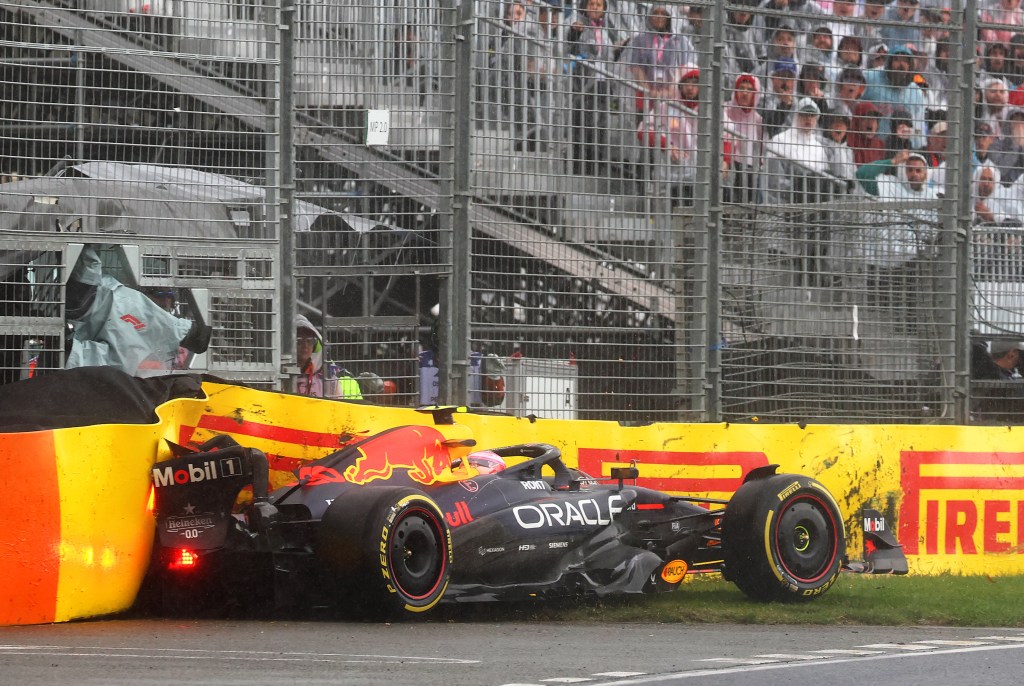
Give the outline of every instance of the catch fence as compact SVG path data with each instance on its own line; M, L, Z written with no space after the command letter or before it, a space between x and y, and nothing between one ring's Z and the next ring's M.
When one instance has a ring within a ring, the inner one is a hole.
M857 115L835 39L856 34L862 43L896 21L755 8L746 4L608 1L601 31L595 31L585 11L556 3L485 0L300 0L293 5L266 0L2 2L1 78L8 92L0 141L3 251L0 324L5 382L64 365L66 288L81 245L111 245L108 272L133 288L176 293L175 315L201 318L215 329L209 353L190 361L190 367L268 387L290 388L296 377L291 319L304 313L323 330L327 355L354 375L393 382L363 385L367 398L405 406L454 401L515 414L624 421L800 421L944 422L971 421L968 351L972 342L1024 337L1024 285L1012 264L1019 245L1017 226L972 227L971 153L976 64L967 58L981 23L974 2L947 16L919 17L929 41L911 59L921 110ZM929 155L929 194L913 194L895 176L860 174L838 132L845 125L865 148L873 125ZM754 82L742 74L753 73L762 122L756 127L736 96ZM807 138L797 111L811 101L820 135ZM870 71L873 45L862 45L862 73ZM82 179L120 185L83 191ZM487 376L503 377L506 392L494 392ZM828 26L833 49L822 48L821 26Z

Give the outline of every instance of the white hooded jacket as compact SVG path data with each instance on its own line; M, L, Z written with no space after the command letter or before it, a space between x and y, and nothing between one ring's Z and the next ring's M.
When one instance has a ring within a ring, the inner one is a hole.
M989 160L974 168L972 179L972 207L974 222L979 225L988 221L978 213L976 203L982 201L993 215L991 223L1003 225L1019 225L1024 217L1024 204L1020 195L1022 187L1021 182L1024 176L1020 177L1008 187L1003 185L1000 170ZM988 170L990 171L993 181L993 191L989 195L982 197L979 192L979 182L982 172Z
M920 189L914 189L907 180L905 163L897 166L897 176L893 179L878 179L878 198L895 206L884 211L867 213L862 234L865 256L869 264L884 268L899 267L927 252L934 243L938 233L939 216L935 209L921 208L901 208L895 203L938 200L938 197L927 176ZM920 154L912 153L909 159L919 159L926 162ZM929 176L931 171L925 164Z

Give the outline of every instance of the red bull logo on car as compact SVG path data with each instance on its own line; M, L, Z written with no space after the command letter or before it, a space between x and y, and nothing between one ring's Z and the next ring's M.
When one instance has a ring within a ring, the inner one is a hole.
M405 469L412 480L427 485L435 483L441 473L450 466L450 458L444 435L432 428L421 426L404 426L380 435L373 440L355 448L359 456L343 471L317 464L299 467L296 474L305 486L314 486L329 483L348 483L362 485L378 479L389 479L396 469Z
M297 473L300 480L307 486L317 486L329 483L345 483L345 478L336 470L332 468L318 465L300 467Z
M405 469L412 480L429 486L439 480L439 475L450 466L450 458L445 436L434 428L425 426L403 426L386 433L357 448L361 455L344 472L344 480L354 484L364 484L377 479L390 479L395 469Z

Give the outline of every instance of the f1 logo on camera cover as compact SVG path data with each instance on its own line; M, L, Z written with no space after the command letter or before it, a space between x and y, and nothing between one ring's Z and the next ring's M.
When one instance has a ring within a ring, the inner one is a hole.
M231 457L206 460L198 463L189 463L180 468L176 469L172 466L154 467L152 471L154 486L160 487L198 483L242 475L242 465L240 457Z

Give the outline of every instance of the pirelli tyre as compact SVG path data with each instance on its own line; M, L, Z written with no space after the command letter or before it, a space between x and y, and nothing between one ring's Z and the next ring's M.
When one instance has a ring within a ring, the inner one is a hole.
M337 588L337 596L346 605L340 609L366 617L394 618L428 611L440 601L448 586L453 555L450 533L441 510L428 496L412 488L360 487L348 491L333 503L323 517L318 543L318 553Z
M726 577L737 585L747 596L760 601L789 600L810 600L825 592L838 579L845 550L844 525L838 505L825 487L814 479L799 475L781 474L745 482L727 504L722 523L723 558Z

